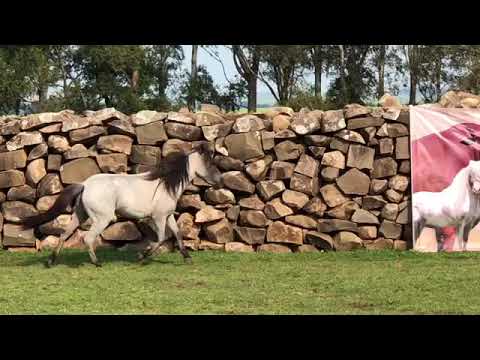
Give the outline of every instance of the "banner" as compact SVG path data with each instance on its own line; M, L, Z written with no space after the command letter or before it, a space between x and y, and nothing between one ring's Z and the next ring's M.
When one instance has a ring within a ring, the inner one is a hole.
M414 249L420 251L480 251L480 109L443 108L430 106L415 106L410 108L412 185L412 212Z

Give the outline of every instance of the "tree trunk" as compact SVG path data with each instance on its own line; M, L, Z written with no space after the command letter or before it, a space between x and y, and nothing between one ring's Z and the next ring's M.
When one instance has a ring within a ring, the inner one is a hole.
M410 76L410 91L409 104L412 105L416 105L416 96L417 80L415 71L412 71L411 69Z
M314 52L314 74L315 78L314 83L314 91L315 97L319 98L321 101L322 97L321 91L322 79L322 74L323 60L321 56L320 51L321 51L319 47L315 47Z
M136 93L138 89L139 77L140 77L139 70L134 70L132 74L131 85L132 83L132 90L135 94Z
M191 104L189 104L189 106L191 110L195 110L196 108L196 95L197 97L196 91L197 69L197 61L198 49L198 45L192 45L192 49L191 68L191 88L193 91L193 95L191 99Z
M378 63L378 74L379 72L378 86L377 95L379 99L383 96L385 92L384 87L385 62L386 52L386 45L381 45Z
M41 112L45 111L45 108L47 99L48 89L48 85L44 84L42 84L38 89L37 93L39 98L38 107L39 111Z
M256 112L257 108L257 76L255 75L249 77L248 82L248 112Z
M441 60L440 60L436 62L436 71L435 73L436 77L435 81L436 93L436 101L439 102L441 98Z
M346 104L348 100L347 97L347 88L345 76L345 58L344 49L343 45L339 45L340 55L340 74L341 90L341 94L342 100L341 98L341 103Z

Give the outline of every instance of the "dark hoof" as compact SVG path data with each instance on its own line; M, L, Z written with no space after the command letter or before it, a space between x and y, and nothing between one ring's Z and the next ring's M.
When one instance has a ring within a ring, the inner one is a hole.
M45 264L47 268L50 268L54 266L55 264L55 259L49 258Z
M102 267L102 264L98 262L94 263L94 265L98 268Z
M190 257L186 257L188 258L184 258L185 263L190 265L193 264L192 258Z

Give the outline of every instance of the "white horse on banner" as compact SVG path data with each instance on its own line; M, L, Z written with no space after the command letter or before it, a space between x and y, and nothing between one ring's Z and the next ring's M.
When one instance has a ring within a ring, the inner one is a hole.
M441 229L450 226L455 226L457 229L457 236L462 242L461 249L465 250L470 230L477 225L480 220L480 161L475 161L471 160L467 166L458 172L449 186L440 192L418 192L412 195L412 212L414 236L413 237L413 246L414 246L424 227L430 227L435 229L439 251L441 248Z

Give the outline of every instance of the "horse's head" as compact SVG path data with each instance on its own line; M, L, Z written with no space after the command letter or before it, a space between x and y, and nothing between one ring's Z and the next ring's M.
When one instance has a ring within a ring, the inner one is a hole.
M214 162L214 151L211 145L207 142L202 142L194 147L193 152L190 154L191 158L191 167L195 174L197 176L201 178L211 185L215 187L221 187L222 183L222 175L217 167Z
M480 161L475 161L471 160L468 166L470 171L469 172L469 185L472 191L475 195L480 195Z

